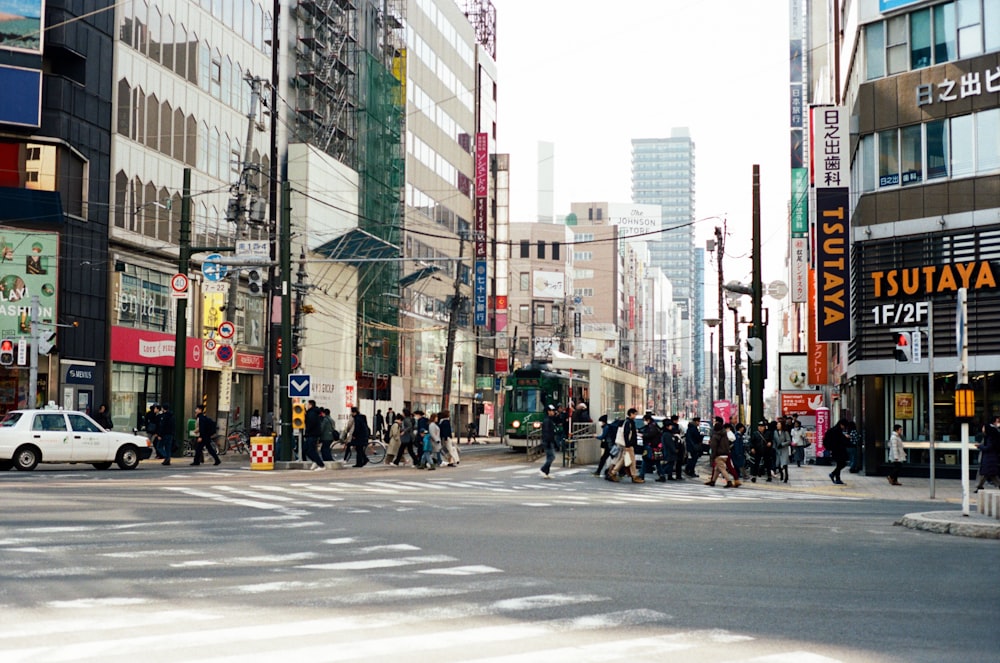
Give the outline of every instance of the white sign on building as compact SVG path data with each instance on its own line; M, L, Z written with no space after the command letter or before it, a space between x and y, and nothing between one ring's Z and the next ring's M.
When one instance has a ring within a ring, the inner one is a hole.
M646 235L643 239L647 241L659 241L659 234L648 235L650 233L656 233L662 229L662 218L661 207L657 205L626 203L608 203L609 225L617 226L620 239L640 235Z

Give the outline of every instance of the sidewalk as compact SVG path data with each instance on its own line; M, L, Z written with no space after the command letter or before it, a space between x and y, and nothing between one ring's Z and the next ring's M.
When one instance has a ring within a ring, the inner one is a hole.
M902 515L895 525L938 533L979 538L1000 539L1000 521L977 514L977 495L972 492L975 483L970 481L970 516L962 516L962 482L957 479L936 479L933 500L930 496L930 479L900 477L901 486L892 486L884 476L867 476L863 474L850 474L845 468L841 477L846 485L834 485L829 477L831 466L805 465L801 467L789 466L789 483L766 482L762 477L755 483L745 481L740 489L786 490L836 496L926 503L929 510Z

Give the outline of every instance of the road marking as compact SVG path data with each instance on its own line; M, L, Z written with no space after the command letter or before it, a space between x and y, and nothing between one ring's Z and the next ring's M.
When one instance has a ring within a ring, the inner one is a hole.
M383 558L376 559L301 565L297 565L296 568L323 570L363 570L423 564L454 562L455 558L445 555L427 555L423 556L405 557L395 559Z
M447 568L438 568L419 570L416 573L431 575L443 575L462 576L477 575L491 573L502 573L503 571L494 567L482 565L469 565Z

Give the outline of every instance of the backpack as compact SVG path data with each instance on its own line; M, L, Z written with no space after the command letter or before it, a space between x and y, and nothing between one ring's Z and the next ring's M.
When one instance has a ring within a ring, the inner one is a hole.
M204 417L204 423L203 425L206 430L203 435L211 439L216 433L218 428L215 420L209 417L203 415Z

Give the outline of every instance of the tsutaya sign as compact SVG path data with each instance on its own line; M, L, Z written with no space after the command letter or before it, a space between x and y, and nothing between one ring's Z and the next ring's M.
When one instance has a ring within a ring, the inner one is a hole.
M996 271L990 261L977 261L875 271L869 275L874 285L874 298L891 298L903 295L910 296L946 292L957 292L960 287L974 290L997 287Z
M816 324L816 340L821 343L847 341L851 339L851 294L849 240L849 141L848 113L846 107L818 106L811 109L811 125L812 145L816 146L812 162L816 204L814 208L816 303L813 313Z

